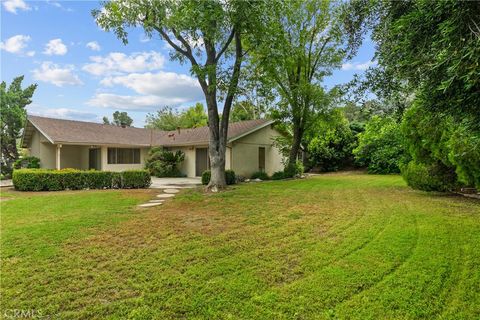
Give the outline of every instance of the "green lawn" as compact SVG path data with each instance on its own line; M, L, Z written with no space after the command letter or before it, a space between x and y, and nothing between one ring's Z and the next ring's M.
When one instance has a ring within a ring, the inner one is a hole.
M159 207L137 210L134 205L154 195L149 191L97 191L26 194L15 193L1 204L2 260L1 309L35 309L52 318L76 319L97 318L166 319L170 318L227 319L480 319L480 201L454 196L418 192L407 188L400 177L356 174L330 174L297 181L282 181L239 185L223 193L213 195L191 190L183 193Z

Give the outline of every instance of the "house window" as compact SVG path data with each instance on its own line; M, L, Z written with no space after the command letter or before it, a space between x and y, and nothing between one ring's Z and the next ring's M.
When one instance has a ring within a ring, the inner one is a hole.
M140 164L140 149L136 148L108 148L108 164Z
M258 151L259 159L258 157L259 165L259 171L261 172L265 172L265 147L259 147L259 153Z

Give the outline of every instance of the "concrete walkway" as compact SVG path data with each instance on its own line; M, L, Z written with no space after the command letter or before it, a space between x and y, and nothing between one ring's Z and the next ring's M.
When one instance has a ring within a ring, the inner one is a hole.
M162 205L167 198L173 198L179 191L180 190L171 187L168 189L163 189L163 193L158 194L156 197L159 198L163 198L161 199L155 199L149 200L149 202L138 205L138 207L147 208Z
M183 178L162 178L152 177L152 183L150 188L159 189L168 189L189 188L193 188L201 185L201 178L197 177L193 178L181 177Z
M0 187L9 187L13 186L13 183L11 179L7 179L9 180L0 180Z

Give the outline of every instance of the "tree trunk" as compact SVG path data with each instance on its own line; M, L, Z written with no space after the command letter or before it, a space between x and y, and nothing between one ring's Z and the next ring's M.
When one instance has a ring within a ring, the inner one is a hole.
M211 176L209 184L207 185L207 189L213 192L216 192L220 190L225 188L226 184L225 168L225 164L226 140L222 138L218 140L210 139L209 144L209 148L210 166Z
M226 185L225 166L226 148L228 133L229 116L233 101L238 85L239 78L242 59L242 49L240 35L237 31L234 35L235 41L235 60L232 74L223 109L221 122L220 124L218 113L216 98L216 94L208 95L207 100L207 104L209 112L209 128L210 132L209 149L211 172L211 178L207 188L213 192L217 192L219 189L223 189Z
M300 147L303 134L303 130L301 129L299 125L294 123L293 134L293 138L292 147L290 151L288 164L295 164L300 150Z

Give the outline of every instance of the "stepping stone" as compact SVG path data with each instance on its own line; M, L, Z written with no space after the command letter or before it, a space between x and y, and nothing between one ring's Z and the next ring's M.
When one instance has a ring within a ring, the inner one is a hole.
M139 205L139 207L151 207L160 205L163 203L147 203Z
M172 194L160 194L156 196L159 198L168 198L173 197L176 195Z
M179 192L179 190L175 189L164 189L163 192L169 194L175 194Z
M165 201L163 200L160 199L156 200L150 200L149 203L162 203Z

